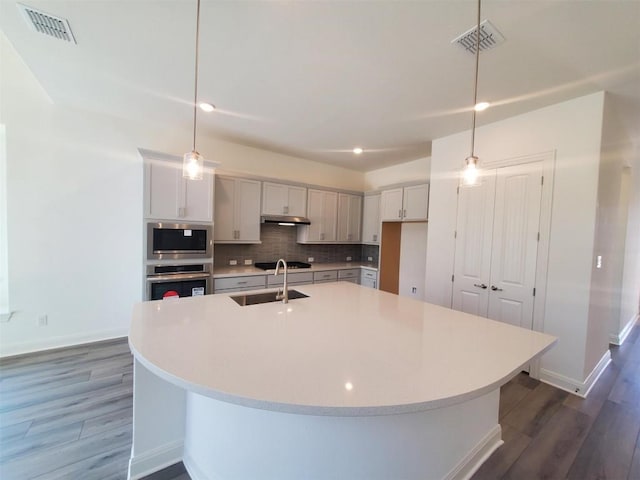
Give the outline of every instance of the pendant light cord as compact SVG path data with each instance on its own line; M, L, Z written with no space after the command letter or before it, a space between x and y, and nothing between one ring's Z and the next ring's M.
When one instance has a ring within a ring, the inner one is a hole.
M480 47L480 34L481 12L481 0L478 0L477 17L476 42L476 58L475 69L474 94L472 120L471 152L471 156L474 157L476 152L474 150L475 144L476 110L475 107L477 104L478 80Z
M199 56L199 39L200 17L200 0L197 0L196 30L195 58L194 90L194 101L193 108L194 106L193 119L193 151L196 151L196 140L197 118L197 109L198 87L198 78Z

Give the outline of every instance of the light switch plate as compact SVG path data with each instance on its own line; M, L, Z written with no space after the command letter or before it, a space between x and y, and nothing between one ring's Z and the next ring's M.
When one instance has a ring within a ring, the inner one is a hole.
M308 257L307 262L311 263L314 262L314 257Z
M230 260L229 263L230 266L234 266L237 265L237 260Z
M252 260L250 259L245 259L244 261L244 265L252 265Z

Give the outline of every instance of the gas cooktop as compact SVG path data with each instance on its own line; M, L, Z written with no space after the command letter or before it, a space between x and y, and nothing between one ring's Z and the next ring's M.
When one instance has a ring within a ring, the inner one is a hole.
M254 266L263 270L272 270L276 268L277 262L255 262ZM288 269L310 268L311 264L303 262L292 261L287 263Z

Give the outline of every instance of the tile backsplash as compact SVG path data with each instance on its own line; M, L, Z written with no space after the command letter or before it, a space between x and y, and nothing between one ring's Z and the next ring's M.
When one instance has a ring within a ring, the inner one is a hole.
M261 244L215 244L214 249L214 266L228 266L231 259L236 260L238 265L244 265L245 261L251 259L252 263L274 261L280 258L284 258L289 261L302 261L306 262L309 257L314 257L314 263L343 262L350 256L353 261L367 261L367 257L372 257L374 264L378 262L379 246L344 244L297 244L297 227L289 227L272 224L261 224Z

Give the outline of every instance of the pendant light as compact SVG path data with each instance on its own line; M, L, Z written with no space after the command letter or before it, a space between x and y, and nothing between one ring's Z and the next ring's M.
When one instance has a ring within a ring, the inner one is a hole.
M198 81L199 47L200 6L200 0L197 0L196 29L195 56L194 92L193 111L193 144L192 151L183 155L183 177L193 180L202 180L204 168L204 159L196 150L197 111L198 105L197 99L198 97Z
M478 167L479 159L475 154L475 139L476 117L476 112L478 84L479 58L480 52L480 32L481 10L481 0L478 0L476 36L475 49L476 60L475 65L474 95L472 115L471 146L471 154L466 158L465 162L466 164L463 173L464 184L469 185L474 185L478 183L479 172Z

